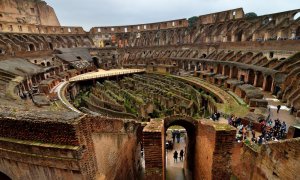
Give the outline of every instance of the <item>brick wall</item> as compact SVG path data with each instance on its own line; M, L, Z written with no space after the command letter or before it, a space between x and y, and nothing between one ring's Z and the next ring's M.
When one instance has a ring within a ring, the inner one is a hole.
M233 172L235 176L239 179L243 180L266 179L299 179L300 177L299 171L300 167L300 156L298 152L300 151L300 138L296 138L277 142L273 142L263 145L256 151L249 147L245 145L241 148L238 160L233 165Z

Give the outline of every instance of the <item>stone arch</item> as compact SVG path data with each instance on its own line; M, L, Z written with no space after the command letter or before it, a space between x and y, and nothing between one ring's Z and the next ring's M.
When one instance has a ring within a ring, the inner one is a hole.
M273 79L271 75L268 75L266 78L265 86L264 90L267 91L271 91L272 89L272 87Z
M300 12L296 12L293 16L293 20L295 20L295 21L300 19Z
M52 43L48 43L49 45L50 50L54 50L54 47Z
M243 30L239 31L236 35L236 39L237 37L236 41L238 42L242 41Z
M253 85L254 83L255 75L254 70L250 69L248 75L248 82L246 83Z
M225 65L224 70L224 75L226 76L230 76L230 67L227 65Z
M188 116L174 115L176 116L172 116L166 117L163 121L163 126L164 126L163 130L163 134L165 134L166 130L171 126L176 125L184 127L186 129L187 135L186 147L184 151L185 153L184 163L185 175L188 175L189 177L193 177L193 173L195 169L195 154L196 134L198 121L189 116ZM164 146L165 144L165 137L164 135L163 143ZM166 168L166 164L164 164L165 169ZM165 151L165 148L162 149ZM165 158L165 156L162 157ZM163 154L165 153L164 151Z
M262 72L258 71L256 73L257 79L256 83L256 87L262 87L263 85L263 76Z
M9 176L4 173L0 171L0 179L3 180L12 180Z
M46 63L47 67L50 67L52 65L50 64L52 63L48 62Z
M29 44L28 47L28 51L35 51L36 49L34 45L35 44Z
M94 65L98 68L100 68L100 65L99 58L95 57L92 58Z
M217 74L222 74L223 66L220 64L218 64L217 69Z
M296 30L296 37L300 37L300 25Z
M232 69L232 73L231 78L238 78L238 68L235 66L233 66Z

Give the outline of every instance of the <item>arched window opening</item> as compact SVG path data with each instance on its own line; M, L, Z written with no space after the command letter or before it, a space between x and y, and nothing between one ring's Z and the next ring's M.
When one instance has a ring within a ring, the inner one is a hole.
M33 44L29 44L28 49L28 51L35 51L35 46Z
M0 173L0 179L3 180L11 180L11 178L5 174L1 172Z
M298 12L294 15L293 20L295 20L295 21L300 19L300 12Z

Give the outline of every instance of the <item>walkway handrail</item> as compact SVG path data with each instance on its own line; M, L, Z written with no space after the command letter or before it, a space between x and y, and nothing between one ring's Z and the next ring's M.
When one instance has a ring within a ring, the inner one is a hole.
M65 107L71 110L80 114L83 113L77 109L66 99L65 95L66 89L69 84L70 83L66 81L64 82L63 82L59 85L57 93L58 95L59 100L62 102Z

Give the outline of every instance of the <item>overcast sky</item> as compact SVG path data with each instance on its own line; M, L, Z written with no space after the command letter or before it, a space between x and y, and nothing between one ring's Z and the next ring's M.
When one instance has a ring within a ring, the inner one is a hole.
M300 9L300 0L46 0L47 3L54 8L62 26L83 26L85 30L88 30L92 27L97 26L120 25L127 25L134 24L155 22L192 17L225 10L243 7L245 13L250 12L254 12L260 15L296 9Z

